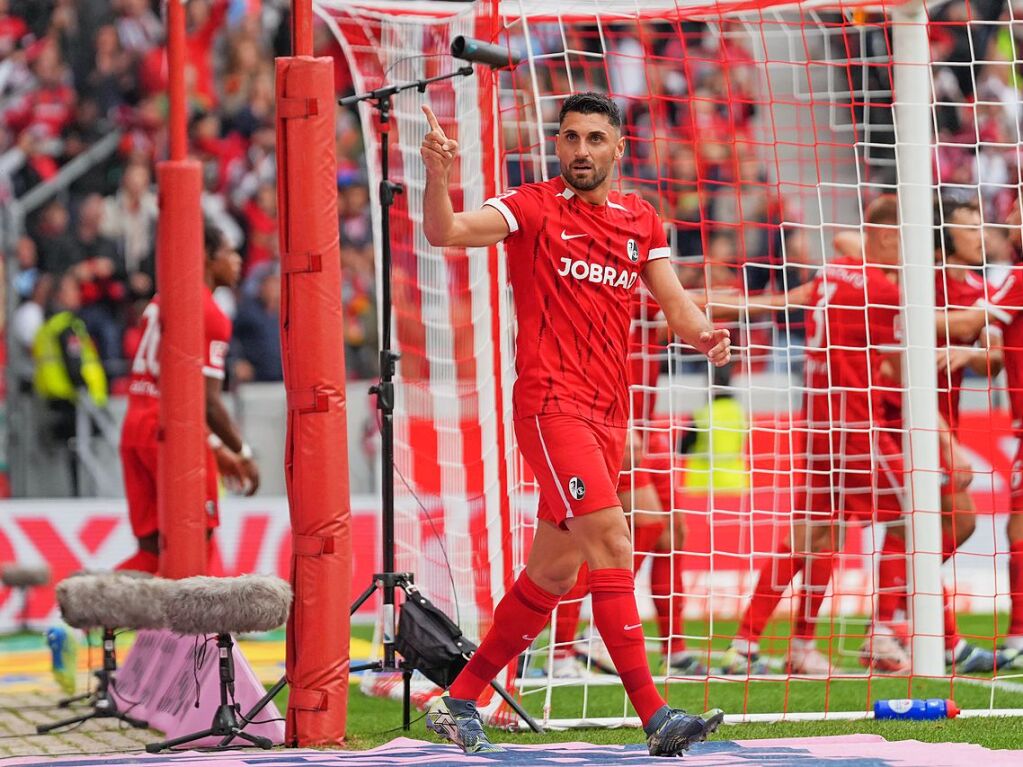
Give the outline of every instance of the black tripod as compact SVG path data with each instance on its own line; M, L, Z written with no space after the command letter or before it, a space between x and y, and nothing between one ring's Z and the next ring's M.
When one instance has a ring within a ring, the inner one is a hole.
M148 728L148 722L134 718L119 710L116 701L109 692L114 682L114 674L117 669L115 649L115 635L113 629L104 628L103 633L103 668L95 673L98 683L96 690L92 693L75 696L61 701L57 706L65 707L75 702L85 700L92 706L92 710L87 713L44 725L37 726L37 733L42 734L93 719L112 718L125 722L135 728L144 729Z
M411 678L414 668L395 660L395 590L400 589L407 594L414 585L414 575L409 572L395 572L394 493L394 440L393 429L395 365L400 356L391 349L391 272L392 262L390 217L395 195L403 193L403 187L389 179L389 141L393 98L396 94L415 89L424 94L429 84L473 74L473 66L466 65L450 73L401 84L387 86L362 94L353 95L339 100L341 106L351 106L365 101L371 102L377 111L380 141L381 180L379 186L379 198L381 210L381 304L382 330L380 358L380 382L369 390L377 396L377 407L381 415L382 572L374 575L371 583L352 604L350 613L354 614L378 589L383 592L383 660L351 666L350 671L401 672L403 677L403 729L410 730ZM498 682L491 680L491 686L528 725L535 732L543 732L542 728ZM243 722L248 723L287 685L286 679L282 677L243 718Z
M208 737L227 736L221 745L227 745L235 736L263 749L271 749L274 743L268 738L242 731L251 720L240 718L237 704L233 703L235 684L235 670L233 658L233 641L229 632L217 635L217 643L219 659L219 677L220 703L209 728L205 730L156 743L147 744L145 748L148 753L155 753Z

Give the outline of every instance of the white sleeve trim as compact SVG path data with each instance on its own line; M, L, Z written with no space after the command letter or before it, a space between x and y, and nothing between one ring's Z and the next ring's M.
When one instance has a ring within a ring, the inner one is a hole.
M977 307L985 309L988 312L999 321L1005 324L1007 324L1011 322L1013 318L1012 314L990 302L981 300L976 305Z
M492 198L485 201L483 205L493 207L501 213L509 227L509 233L514 233L519 230L519 225L513 213L503 201L497 198Z
M664 247L655 248L649 251L647 260L650 261L663 258L669 258L671 254L671 249L668 245Z
M220 369L209 366L204 366L201 371L205 377L221 380L225 380L225 370Z

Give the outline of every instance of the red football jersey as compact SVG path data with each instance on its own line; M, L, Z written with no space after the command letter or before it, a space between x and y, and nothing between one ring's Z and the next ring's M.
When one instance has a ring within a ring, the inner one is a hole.
M823 400L809 404L806 411L814 414L814 419L861 429L880 424L884 418L884 389L892 386L881 377L881 362L886 351L892 351L898 340L897 326L901 304L899 285L888 278L881 267L862 263L854 259L838 259L826 265L815 281L815 305L807 316L806 397Z
M982 303L985 298L985 283L982 277L971 271L966 273L966 279L958 280L947 277L940 269L936 271L935 305L939 308L947 306L950 310L970 308ZM965 368L961 368L951 374L945 370L938 373L938 383L939 411L954 431L958 425L961 391ZM936 345L940 348L948 345L948 336L939 332Z
M1023 268L1015 266L999 288L991 293L989 300L985 305L991 315L1004 330L1003 350L1013 428L1017 430L1023 430Z
M132 364L129 386L129 404L122 437L133 444L156 440L156 422L159 410L160 340L159 296L155 296L145 310L141 320L141 339ZM217 305L210 290L204 287L204 322L205 348L202 372L204 376L223 380L225 374L225 363L232 331L231 321Z
M582 200L559 178L547 182L524 185L485 202L503 214L511 232L505 240L517 318L516 365L518 376L512 397L515 418L558 412L617 427L627 426L629 412L627 363L632 293L646 263L670 255L661 221L651 205L637 196L612 192L604 206L594 206Z

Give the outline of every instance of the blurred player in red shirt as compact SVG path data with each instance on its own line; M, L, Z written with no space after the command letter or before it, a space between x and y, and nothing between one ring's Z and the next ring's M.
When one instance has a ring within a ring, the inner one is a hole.
M961 343L970 343L986 330L999 329L1003 335L1002 348L1008 384L1008 395L1013 427L1018 443L1010 480L1010 509L1007 531L1009 546L1009 586L1011 601L1010 620L1003 645L1006 650L1018 654L1008 660L1019 665L1023 659L1023 266L1016 265L1002 284L995 290L990 289L986 300L973 308L947 312L948 337Z
M941 326L937 335L939 415L942 423L939 433L939 453L944 471L942 481L942 559L948 560L976 529L975 510L968 488L973 473L959 446L959 417L962 383L966 368L986 377L998 375L1003 364L999 330L993 327L984 332L981 347L958 345ZM991 288L985 284L982 271L984 263L981 212L975 204L939 199L935 209L936 276L935 306L955 311L983 305ZM865 646L864 661L876 670L901 673L910 671L907 625L908 613L906 540L904 526L897 522L887 529L879 563L877 611L872 643ZM989 672L1008 658L967 642L958 633L952 596L946 588L944 613L946 660L959 673ZM903 427L900 382L894 381L889 427L901 432Z
M132 363L127 414L123 425L120 450L131 526L138 543L138 552L116 568L156 573L158 567L159 537L157 510L157 491L160 376L160 302L157 294L142 314L141 338ZM212 292L216 287L237 285L242 260L220 231L207 222L204 231L205 264L204 319L205 346L203 371L206 397L206 423L210 433L206 464L207 499L206 504L208 535L218 526L218 468L229 483L237 483L251 496L259 487L259 474L250 449L243 441L238 428L221 400L227 352L231 336L231 321L215 303Z
M647 735L648 748L652 755L678 755L717 727L724 715L717 709L701 718L667 706L652 680L636 603L629 524L615 492L624 454L629 412L627 366L632 291L641 275L673 332L717 364L726 364L730 355L727 331L714 329L685 293L672 266L663 226L655 210L638 196L611 192L613 166L625 150L620 108L604 94L586 93L567 97L561 110L556 148L562 175L550 181L523 185L487 201L480 210L455 214L448 189L458 143L447 137L429 107L424 107L430 127L421 148L427 176L422 225L431 245L449 247L486 247L504 241L517 318L516 365L518 376L513 393L515 430L520 450L535 474L540 490L537 528L525 570L497 607L492 628L447 693L434 701L427 714L428 727L469 752L498 750L484 734L475 702L499 671L531 644L564 594L573 587L582 562L588 563L594 620Z
M824 493L830 494L835 518L889 521L879 573L879 617L864 647L862 661L879 671L902 672L909 669L904 620L906 600L906 552L901 518L902 448L897 436L902 430L899 356L884 353L884 345L893 341L890 319L898 315L898 269L888 268L885 281L864 279L860 305L851 316L847 310L856 306L843 279L828 280L827 268L815 281L781 296L758 298L748 311L772 311L786 306L815 304L807 322L809 351L807 369L806 430L797 430L807 457L804 478L809 525L796 524L791 541L783 543L780 561L770 560L762 568L758 586L725 663L726 673L765 672L768 666L759 658L758 640L768 619L794 575L803 569L805 581L798 595L789 668L794 673L829 674L830 662L816 650L813 625L832 573L835 531L813 519L826 508ZM973 507L967 491L971 472L952 432L946 427L939 432L939 448L943 469L943 535L946 558L974 531ZM998 370L1000 354L983 350L963 350L962 358L939 368L940 423L952 418L957 425L959 376L949 376L966 364ZM1008 659L964 642L957 633L950 600L946 599L946 661L962 672L991 670L996 662ZM976 305L976 281L947 287L939 270L938 303ZM836 248L843 255L830 264L844 269L863 263L860 246L852 247L844 236L841 249L836 236ZM961 237L950 264L962 270L979 258L968 237ZM895 201L882 197L868 209L868 249L871 245L870 214L878 215ZM876 252L866 258L867 275L878 274L870 265L891 262ZM730 310L744 303L736 298L715 296L713 302ZM793 563L786 557L794 545L811 551L804 561L798 555ZM869 460L877 462L877 485L871 489ZM860 330L865 323L871 349L864 349ZM949 279L964 281L970 275L954 269ZM939 320L939 347L947 337L943 321ZM864 424L874 423L875 433L868 442ZM837 463L828 457L828 438L834 447ZM954 219L965 227L971 219L958 213ZM877 514L870 514L872 491ZM816 416L823 409L828 413L822 420ZM960 349L944 355L947 360Z
M759 639L776 606L796 575L803 570L807 586L795 615L787 668L794 674L829 674L831 661L816 648L816 620L832 571L839 525L844 521L894 520L902 514L903 450L889 431L875 429L882 410L882 366L897 345L896 328L901 300L897 279L899 260L898 208L895 197L888 195L876 199L866 210L863 255L843 256L827 264L814 281L792 291L774 306L790 302L808 306L803 421L793 429L794 453L806 459L795 484L794 515L791 536L780 543L779 551L763 563L754 593L723 663L725 674L762 673L768 669L759 654Z

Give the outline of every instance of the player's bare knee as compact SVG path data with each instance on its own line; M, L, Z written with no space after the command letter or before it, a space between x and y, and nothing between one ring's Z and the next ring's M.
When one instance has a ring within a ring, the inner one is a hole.
M581 531L579 544L583 550L585 558L591 570L607 568L631 569L633 552L631 536L627 527L623 525L612 525Z
M563 569L540 569L540 570L528 573L532 581L543 590L555 595L562 596L572 589L576 581L578 569L574 572L569 573Z
M1007 537L1010 543L1014 543L1023 542L1023 513L1019 512L1015 512L1010 514L1007 526Z
M973 535L976 529L976 515L971 511L957 511L953 518L953 531L957 544L962 544Z
M612 568L632 569L633 548L631 537L620 530L611 529L606 531L597 539L593 541L591 546L587 546L587 560L591 569Z
M680 514L675 514L672 519L671 540L674 550L680 550L684 548L687 535L687 527L684 516Z

